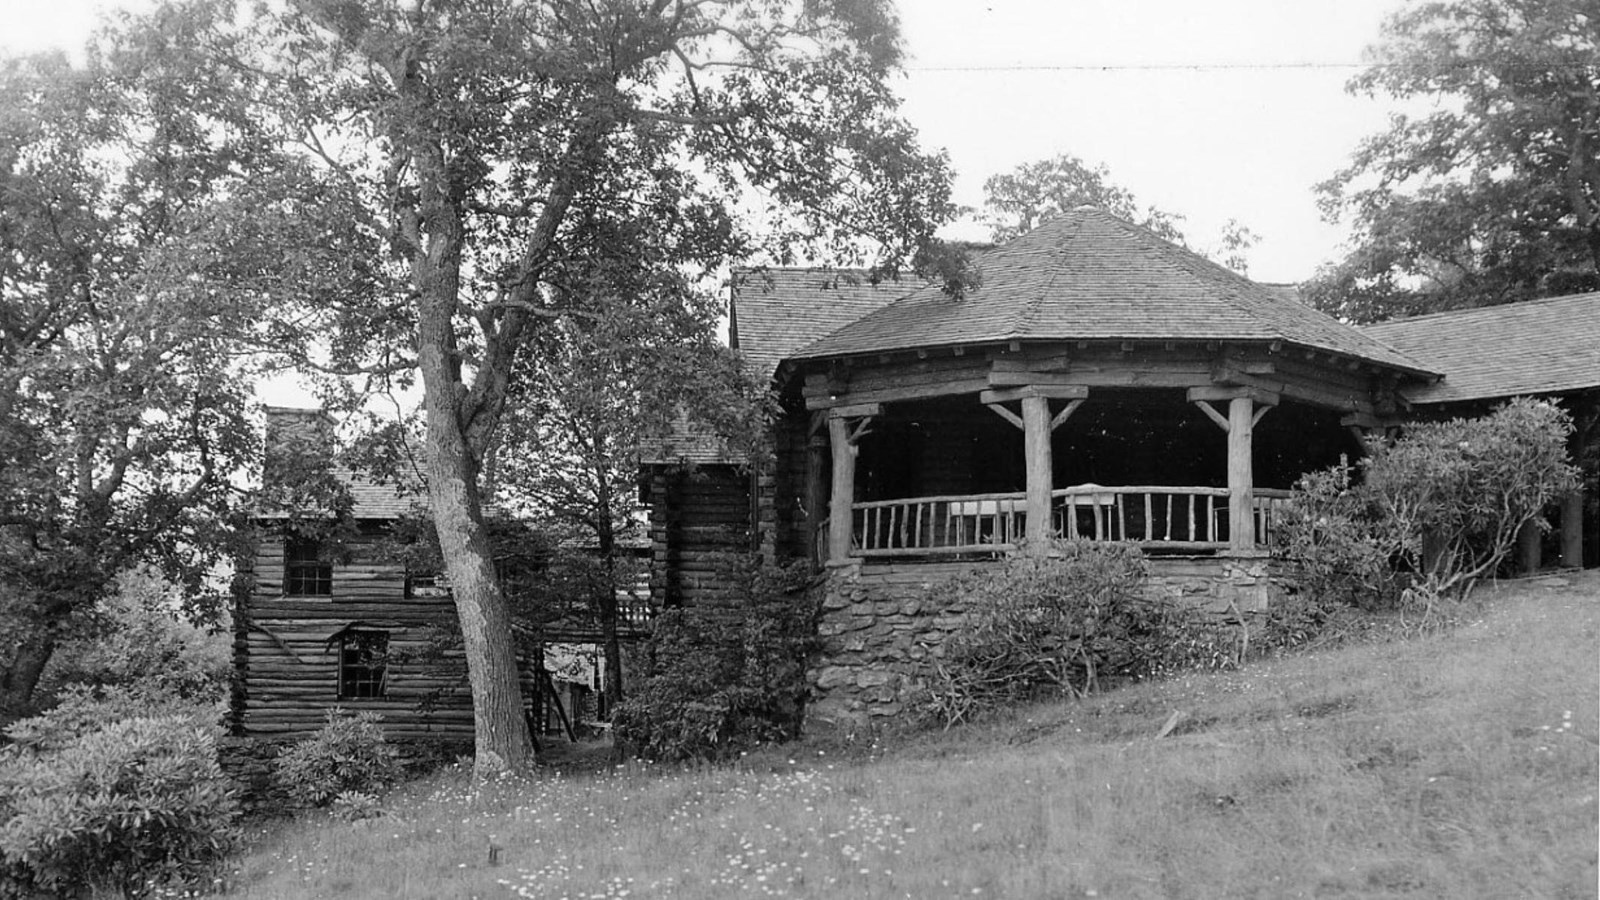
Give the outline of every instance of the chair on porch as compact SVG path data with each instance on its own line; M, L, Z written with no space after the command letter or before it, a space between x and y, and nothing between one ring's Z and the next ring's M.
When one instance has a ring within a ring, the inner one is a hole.
M1056 534L1068 539L1117 540L1115 533L1117 519L1114 514L1118 494L1097 483L1084 483L1068 487L1060 493L1062 502L1057 511Z
M978 544L1012 543L1019 540L1024 533L1027 502L1023 499L976 499L950 502L948 506L949 528L954 534L953 545L966 546Z

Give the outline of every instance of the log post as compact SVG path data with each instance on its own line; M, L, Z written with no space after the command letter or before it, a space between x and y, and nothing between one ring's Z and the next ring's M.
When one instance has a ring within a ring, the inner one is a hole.
M1052 483L1051 416L1048 398L1041 396L1028 396L1021 399L1024 427L1027 514L1025 537L1026 554L1030 556L1046 556L1050 551Z
M1255 533L1253 511L1253 402L1249 396L1233 397L1229 402L1228 465L1230 548L1235 551L1247 551L1255 548Z
M843 565L850 562L852 554L854 492L856 463L858 448L855 441L864 433L867 422L882 411L878 403L831 408L828 413L828 428L832 459L832 470L829 523L828 561L829 565ZM863 420L852 430L850 419L854 417Z
M1583 565L1583 520L1584 498L1581 489L1565 494L1561 501L1561 561L1563 566L1581 569Z
M807 444L805 492L803 501L806 521L805 530L805 551L814 566L819 566L826 561L819 552L817 531L826 516L825 506L829 501L828 486L824 479L824 473L829 451L828 438L819 433L826 418L819 414L814 414L814 431L808 433Z
M1236 552L1248 552L1257 549L1253 505L1253 429L1255 424L1279 399L1278 394L1247 387L1210 386L1193 388L1188 391L1188 399L1224 430L1228 437L1227 483L1229 491L1229 550ZM1210 401L1229 401L1228 416L1224 416L1211 406Z
M1542 566L1542 530L1534 519L1530 519L1521 526L1517 535L1518 547L1518 556L1522 573L1531 575L1539 572Z

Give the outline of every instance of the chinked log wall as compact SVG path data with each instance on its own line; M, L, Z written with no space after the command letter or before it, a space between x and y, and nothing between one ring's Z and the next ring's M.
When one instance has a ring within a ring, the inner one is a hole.
M235 733L251 737L291 739L307 736L322 726L328 709L365 710L382 714L386 736L393 740L468 742L474 737L471 700L459 654L442 660L423 660L436 628L449 625L456 613L450 598L407 598L402 564L380 558L378 534L364 534L345 543L349 555L333 563L331 596L283 597L284 545L281 536L264 530L254 555L249 590L236 596L235 647L236 680L231 711ZM338 696L338 632L353 625L389 634L385 697L341 700Z
M937 583L973 569L974 563L923 563L866 566L838 570L820 580L813 589L823 592L819 635L822 645L809 671L811 694L806 726L808 733L853 731L896 722L908 714L908 704L925 682L949 635L964 622L969 610L962 598L938 607L929 602L930 591ZM1287 591L1287 573L1279 563L1264 557L1210 557L1206 558L1151 558L1147 593L1162 601L1187 605L1223 616L1237 610L1247 616L1262 613Z
M748 553L751 549L751 478L748 468L715 463L694 468L660 465L650 469L652 568L652 602L657 609L691 605L716 605L731 600L723 563L729 553Z

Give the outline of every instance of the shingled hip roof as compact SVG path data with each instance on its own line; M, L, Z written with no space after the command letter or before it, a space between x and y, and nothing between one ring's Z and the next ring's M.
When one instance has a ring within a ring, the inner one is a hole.
M1446 375L1442 381L1404 389L1409 400L1420 403L1443 403L1600 388L1600 292L1596 292L1412 317L1365 326L1364 332Z
M1098 209L1079 208L985 254L978 260L983 284L956 300L934 285L925 286L791 353L791 359L817 359L956 345L1000 344L1015 341L1120 340L1282 342L1350 357L1413 374L1435 374L1416 361L1356 329Z

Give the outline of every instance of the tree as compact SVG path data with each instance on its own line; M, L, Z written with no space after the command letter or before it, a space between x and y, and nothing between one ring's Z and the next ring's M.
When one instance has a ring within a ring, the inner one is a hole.
M527 356L521 384L507 411L503 442L495 454L494 483L506 507L524 510L552 524L554 533L573 535L594 547L594 568L584 587L605 643L607 700L613 709L623 698L617 593L632 584L635 574L620 558L618 543L636 524L640 447L648 438L665 436L680 421L723 436L738 448L755 446L763 413L762 388L714 334L721 303L671 271L620 260L598 260L581 296L574 297L569 317L545 332L536 353ZM642 233L628 241L635 248L649 243ZM633 226L648 231L651 222L642 219Z
M998 243L1019 236L1072 209L1085 205L1097 207L1112 215L1143 226L1164 239L1187 246L1179 226L1185 217L1168 213L1151 206L1141 209L1133 193L1110 181L1110 171L1103 165L1091 167L1079 158L1070 154L1062 154L1054 158L1019 166L1010 173L991 176L984 183L986 219L990 224L993 240Z
M991 228L991 239L998 243L1017 237L1079 206L1091 206L1148 229L1161 238L1187 248L1188 243L1180 227L1185 217L1150 206L1142 208L1130 191L1110 181L1110 171L1103 165L1091 167L1076 156L1063 154L1053 158L1020 166L1010 173L992 176L985 181L985 217ZM1224 226L1214 248L1204 252L1240 274L1247 272L1247 252L1260 238L1238 220L1230 219Z
M378 376L413 370L420 375L426 416L428 500L457 605L475 705L478 775L520 765L532 748L519 703L508 607L496 580L483 523L484 468L541 334L576 315L578 259L624 258L629 223L649 219L674 253L657 259L644 247L631 255L647 269L699 277L759 244L738 226L735 210L755 203L776 258L824 254L849 263L871 252L882 271L908 256L950 213L945 161L922 154L884 82L900 61L894 21L886 3L874 0L808 2L497 0L468 5L422 0L298 0L268 21L268 50L240 63L278 81L279 115L308 153L348 187L350 201L374 216L390 246L386 259L405 275L404 293L367 295L349 307L363 332L352 340L327 308L295 307L294 323L334 336L329 368ZM401 322L408 333L381 335Z
M207 574L228 553L235 496L226 479L255 456L254 431L247 420L248 379L222 324L250 318L233 296L206 289L190 276L209 254L204 237L210 205L242 184L244 167L256 167L265 151L246 105L231 90L231 73L207 66L192 38L210 25L202 16L168 14L101 38L80 70L53 56L0 60L0 634L0 719L26 712L41 674L60 642L89 628L97 604L121 573L141 565L154 567L186 590L195 612L216 611L216 595L206 589Z
M1410 5L1383 25L1380 42L1368 51L1372 65L1347 85L1352 93L1429 101L1431 112L1393 114L1388 129L1363 140L1348 166L1318 187L1325 218L1352 224L1352 248L1344 258L1325 267L1307 287L1307 297L1327 311L1359 322L1447 309L1489 305L1600 288L1600 51L1596 44L1598 11L1591 0L1453 0Z

